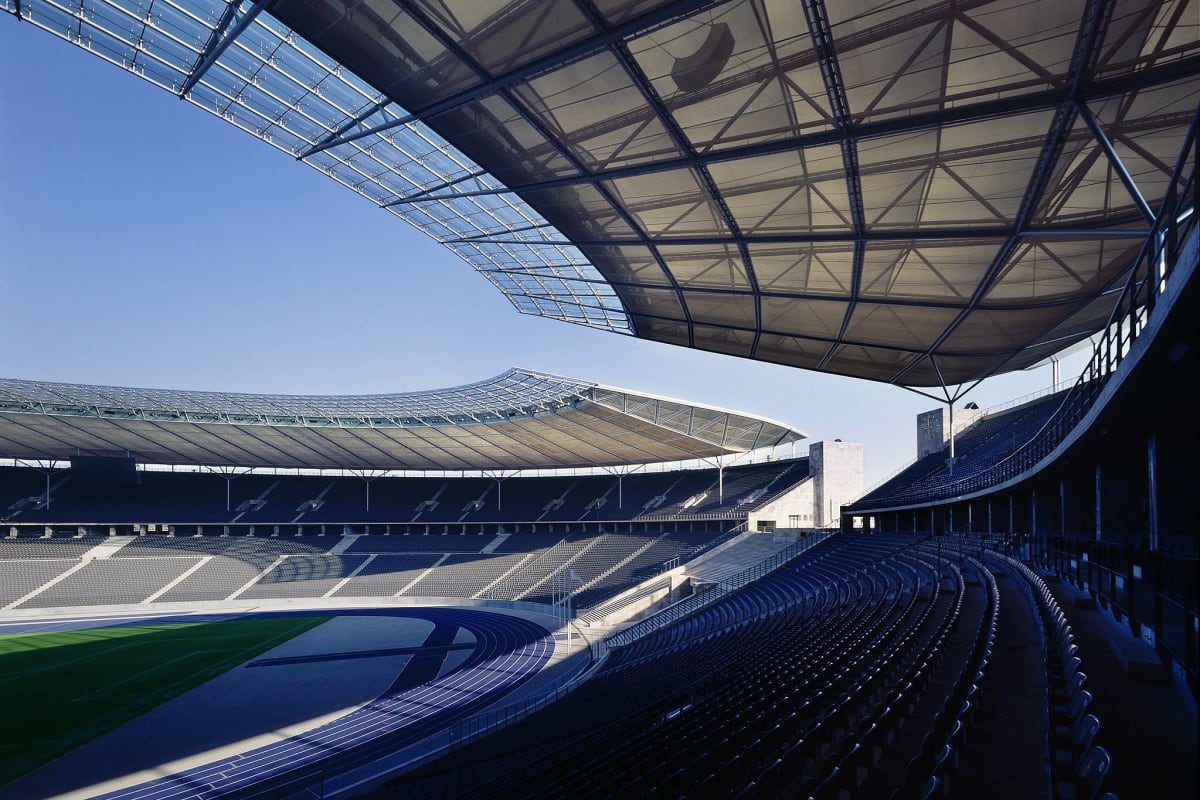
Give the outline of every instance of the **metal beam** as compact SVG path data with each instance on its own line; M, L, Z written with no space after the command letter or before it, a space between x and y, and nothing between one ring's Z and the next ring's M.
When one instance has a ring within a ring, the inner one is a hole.
M900 383L906 375L926 360L931 358L967 317L975 310L991 288L1018 242L1018 233L1025 230L1036 211L1074 121L1080 100L1079 96L1100 52L1100 42L1115 0L1091 0L1082 19L1071 66L1072 80L1068 95L1058 109L1036 164L1032 172L1014 222L1014 234L1009 236L996 254L967 305L931 344L921 358L917 358L893 376L891 383Z
M667 3L614 27L597 37L589 37L571 45L549 53L519 68L497 75L470 88L431 104L418 111L371 129L327 139L301 154L300 158L305 158L328 149L413 122L423 122L433 117L529 80L541 74L553 71L600 52L615 42L640 35L710 6L717 5L724 0L677 0ZM422 10L405 4L405 9L412 17L427 20L419 24L441 42L452 41L451 50L462 50L439 26L429 27L427 18ZM463 59L468 65L473 63L472 59Z
M758 285L751 258L738 223L708 169L674 116L667 108L622 39L613 41L612 50L628 76L665 129L676 147L690 164L709 199L716 207L732 238L741 258L747 281L754 293L755 332L750 351L751 358L756 351L761 329L761 302L759 298ZM589 0L576 0L576 3L599 29L606 30L607 24L603 16ZM694 334L691 316L682 292L677 290L678 299L688 318L688 341L694 345ZM606 191L598 184L594 184L597 191ZM674 277L669 270L665 270L673 282ZM642 230L637 225L633 230Z
M489 73L452 37L448 35L420 8L412 7L407 9L408 15L444 48L482 79L486 79ZM559 142L537 116L524 116L526 123L578 172L583 173L586 169L580 160L570 149ZM662 8L636 19L620 29L636 25L640 19L661 18L659 24L670 20L687 8L699 8L715 0L692 0L683 3L671 13L665 13ZM689 345L693 344L689 312L682 291L656 249L651 246L651 251L659 267L668 278L689 321ZM612 206L631 229L638 229L636 222L627 210L620 206L606 187L597 185L596 190ZM503 86L494 81L486 84L491 92L496 92L516 109L522 108ZM636 325L621 299L617 297L621 312L630 333L636 335ZM612 310L602 305L590 306L574 297L575 302L566 304L602 311L606 317ZM586 314L583 320L573 319L560 308L560 320L592 325ZM565 303L564 299L556 296L553 291L546 289L546 299L561 304ZM526 293L509 297L522 296L534 300L539 299ZM610 34L615 42L621 37ZM546 314L539 306L539 314Z
M1029 94L945 108L930 112L861 123L848 123L845 127L775 138L770 141L707 151L697 158L706 165L725 163L817 147L839 145L846 141L870 139L1057 108L1073 100L1070 88L1057 88ZM688 168L694 163L686 158L670 158L636 165L589 171L581 168L579 175L509 185L504 188L455 193L431 199L448 199L552 189L654 174ZM1104 98L1193 76L1200 71L1200 55L1091 83L1079 89L1078 99L1082 101ZM355 136L359 138L416 120L416 114Z
M350 118L335 130L315 144L314 147L320 147L339 138L355 127L363 123L372 116L394 102L386 96L384 99L371 105L365 110ZM318 151L311 148L297 156L298 161Z
M844 132L840 143L853 228L856 236L852 261L850 298L836 340L816 367L819 372L829 363L843 340L854 313L860 289L865 247L861 235L866 229L857 142L856 138L844 134L851 126L851 114L824 0L805 0L803 8L837 131Z
M257 16L273 4L276 0L260 0L241 17L230 30L229 27L242 4L242 0L231 0L217 25L213 30L196 64L188 76L178 94L181 99L186 97L191 90L203 77L206 72L213 66L223 53L254 20Z
M1114 170L1137 206L1145 220L1153 224L1155 215L1149 204L1145 199L1110 140L1103 130L1085 102L1078 102L1076 106L1076 111L1088 127L1104 152L1110 165Z
M753 245L816 243L897 242L932 242L952 240L977 240L1003 239L1013 236L1024 238L1122 238L1141 239L1149 234L1149 229L1133 229L1028 227L1022 231L1006 227L939 228L904 230L885 230L837 233L813 232L790 234L744 234L739 238L732 236L693 236L656 239L651 237L616 237L601 239L526 240L501 236L478 236L437 240L442 244L477 244L522 245L533 247L578 247L671 245L701 247L731 245L742 240ZM1105 225L1139 220L1135 217L1125 220L1108 220Z
M379 204L381 208L387 208L419 202L443 199L439 197L430 197L433 193L444 190L470 180L489 177L490 173L486 171L480 171L467 174L455 179L445 181L435 186L423 190L416 194L407 196Z

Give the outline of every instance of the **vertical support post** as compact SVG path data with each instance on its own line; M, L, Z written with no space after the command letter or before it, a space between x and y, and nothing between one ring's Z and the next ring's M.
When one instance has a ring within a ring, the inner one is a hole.
M1095 539L1097 542L1102 541L1102 466L1098 461L1095 467Z
M500 478L496 478L497 488L497 511L500 511L502 502L501 491L502 481Z
M1066 520L1066 502L1065 479L1060 477L1059 484L1059 514L1060 520L1059 535L1065 539L1067 535Z
M227 512L231 510L231 486L232 476L228 474L223 476L226 482L226 510Z
M1036 541L1038 536L1037 513L1037 492L1035 488L1031 491L1030 504L1030 537L1031 541ZM1043 563L1047 563L1049 550L1047 541L1043 532L1041 543L1042 557Z
M370 492L371 480L364 476L365 490L365 510L368 514L370 511Z
M618 509L623 509L623 474L618 474Z
M1148 496L1147 495L1149 549L1156 552L1159 548L1159 524L1157 502L1157 443L1156 432L1152 431L1147 435L1147 454Z
M723 473L724 467L718 458L718 466L719 488L719 505L723 505Z
M954 423L953 402L948 402L949 416L949 434L950 456L950 470L952 476L954 461L956 455L955 450L955 432Z

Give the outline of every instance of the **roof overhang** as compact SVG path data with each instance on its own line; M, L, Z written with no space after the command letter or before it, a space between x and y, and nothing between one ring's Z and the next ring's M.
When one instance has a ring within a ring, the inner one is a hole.
M144 463L253 467L374 470L508 470L631 465L717 457L785 444L806 438L802 431L756 416L516 368L489 380L440 390L364 396L295 396L128 388L0 379L0 458L63 460L80 455L122 455Z
M445 244L496 285L520 311L710 351L912 386L959 383L1031 365L1101 329L1171 185L1171 174L1200 98L1200 38L1194 4L1180 0L1036 0L772 3L765 0L530 0L448 4L409 0L96 0L0 0L7 9L205 108L313 166Z

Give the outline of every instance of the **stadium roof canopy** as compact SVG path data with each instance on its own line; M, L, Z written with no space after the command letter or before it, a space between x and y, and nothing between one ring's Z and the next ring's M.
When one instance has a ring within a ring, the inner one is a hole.
M722 353L912 386L956 384L1031 365L1104 327L1119 287L1172 183L1171 173L1200 96L1200 13L1197 0L517 0L94 0L0 0L12 12L174 92L310 164L446 244L503 291L520 311Z
M715 457L785 444L805 438L805 434L767 419L525 370L514 369L489 380L440 390L361 396L290 396L128 388L0 379L0 457L63 460L80 455L125 456L147 463L259 467L424 470L499 470L629 465Z

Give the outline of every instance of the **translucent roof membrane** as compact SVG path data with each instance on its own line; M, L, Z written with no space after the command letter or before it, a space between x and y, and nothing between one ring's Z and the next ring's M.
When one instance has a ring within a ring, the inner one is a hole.
M729 354L908 385L956 383L1026 366L1104 325L1098 309L1120 284L1147 233L1200 97L1200 10L1198 0L997 0L963 3L928 0L602 2L525 0L454 4L415 0L397 5L353 0L280 0L271 12L405 106L506 184L502 188L443 186L435 197L522 197L583 253L614 289L640 337ZM554 235L546 228L494 233L487 240L504 247Z
M313 165L445 243L505 292L520 310L715 352L913 386L960 383L1023 367L1100 329L1163 200L1200 97L1200 0L826 0L504 0L452 3L423 0L276 0L244 26L261 6L208 0L100 0L95 6L20 1L20 15L188 98Z
M138 415L147 412L183 413L305 419L311 417L330 422L350 424L365 422L384 425L488 422L568 407L588 397L595 384L514 368L495 378L462 386L423 391L370 395L282 395L115 387L0 379L0 402L33 406L45 413L92 408Z
M804 433L768 419L516 368L496 378L456 387L428 391L360 396L297 396L113 387L0 379L0 457L64 460L80 454L129 455L144 463L297 468L457 470L508 470L621 465L678 461L739 453L805 439Z
M630 324L617 294L575 246L561 243L561 237L528 203L510 194L397 203L446 186L462 189L494 189L502 184L433 130L269 14L259 12L264 3L211 0L100 0L91 4L72 0L0 0L6 10L194 103L309 164L441 242L453 241L450 248L501 290L521 311L629 334ZM384 132L317 152L313 149L345 130L389 126ZM535 236L529 245L508 245L470 239L516 229ZM205 56L220 53L210 65Z

